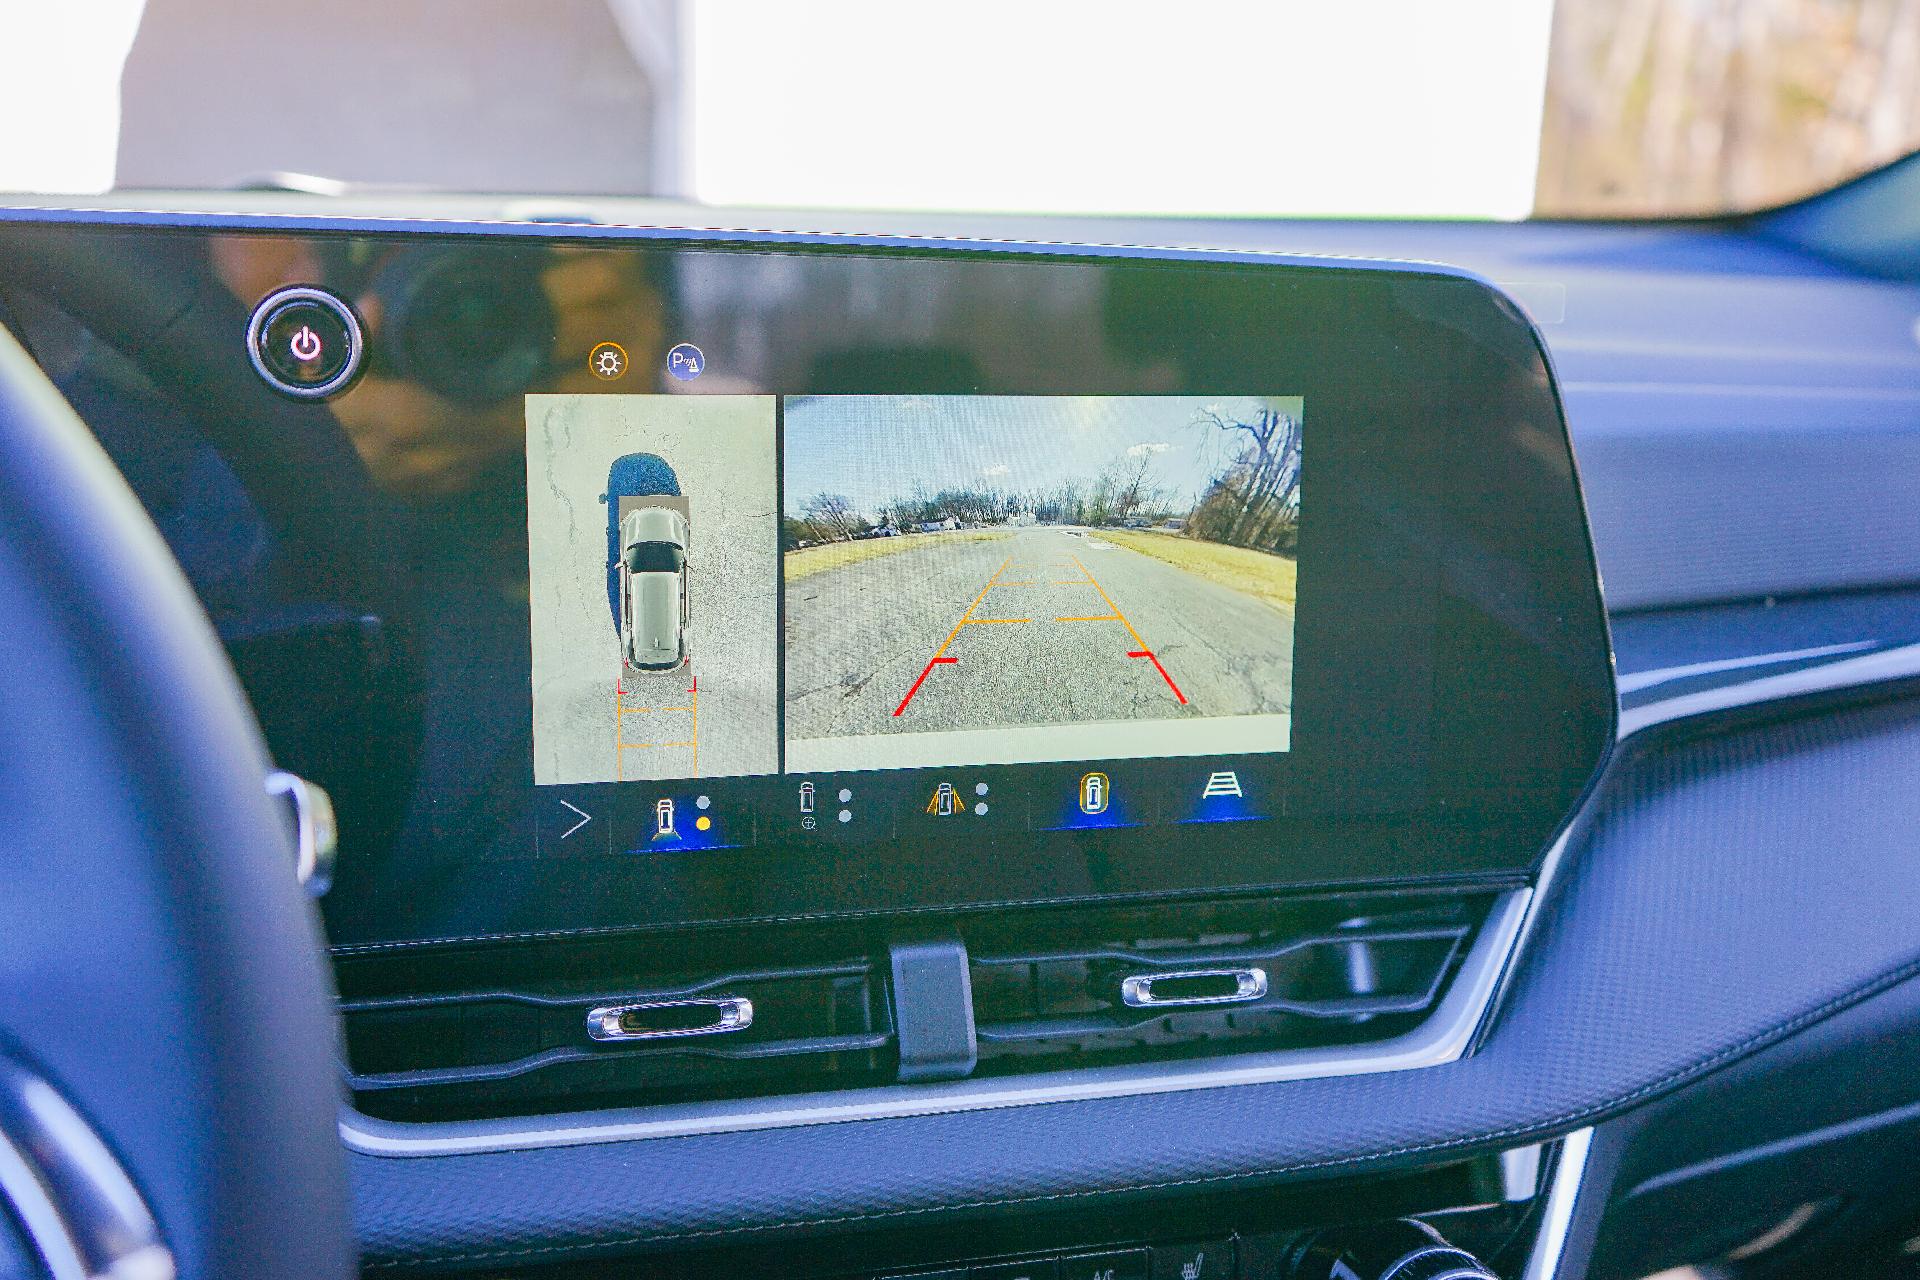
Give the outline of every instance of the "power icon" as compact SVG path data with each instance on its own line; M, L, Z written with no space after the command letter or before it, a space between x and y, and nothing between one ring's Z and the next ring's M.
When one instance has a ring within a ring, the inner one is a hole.
M326 290L309 286L292 286L268 295L255 309L247 329L247 353L257 373L278 392L303 399L322 399L346 389L361 367L365 339L358 318L344 300Z

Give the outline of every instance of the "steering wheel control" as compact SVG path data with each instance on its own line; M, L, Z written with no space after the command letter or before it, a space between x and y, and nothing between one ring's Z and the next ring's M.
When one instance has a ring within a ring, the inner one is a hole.
M94 1129L49 1082L17 1062L0 1055L0 1226L4 1226L10 1209L41 1264L20 1274L59 1277L115 1276L128 1280L172 1280L176 1266L147 1204L120 1163ZM0 1274L9 1274L8 1238L0 1235Z
M247 352L256 371L274 390L299 399L325 399L345 389L357 377L364 355L364 333L355 312L346 301L325 289L302 286L280 289L266 296L254 309L247 331Z

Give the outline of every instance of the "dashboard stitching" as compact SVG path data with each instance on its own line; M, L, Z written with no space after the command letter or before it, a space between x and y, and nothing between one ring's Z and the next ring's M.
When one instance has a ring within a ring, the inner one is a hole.
M1255 898L1285 895L1303 898L1339 894L1380 894L1389 890L1378 881L1355 880L1318 882L1308 886L1280 882L1215 890L1191 889L1172 894L1147 891L1132 893L1070 895L1053 898L1015 899L914 908L914 913L931 917L991 911L1084 905L1105 905L1221 897ZM336 960L348 960L394 952L523 941L569 941L583 938L658 933L663 931L628 925L607 925L493 934L477 934L329 946L329 955ZM1422 878L1421 887L1444 888L1457 885L1496 891L1525 886L1526 878L1514 875L1447 875ZM818 923L820 915L788 914L699 923L722 925L785 925ZM831 912L832 919L850 921L893 918L900 911L875 909Z
M1294 1173L1367 1165L1383 1159L1440 1152L1511 1138L1542 1136L1569 1124L1578 1125L1709 1073L1735 1059L1790 1036L1850 1006L1920 975L1920 958L1915 958L1781 1023L1616 1098L1596 1103L1550 1120L1445 1141L1405 1145L1363 1155L1283 1165L1268 1169L1121 1185L1104 1189L966 1201L949 1204L822 1217L790 1219L757 1225L641 1235L567 1244L428 1255L436 1262L476 1262L589 1251L635 1245L743 1236L802 1227L824 1227L981 1209L993 1209L1239 1182ZM427 1258L393 1258L362 1262L367 1271L417 1266Z

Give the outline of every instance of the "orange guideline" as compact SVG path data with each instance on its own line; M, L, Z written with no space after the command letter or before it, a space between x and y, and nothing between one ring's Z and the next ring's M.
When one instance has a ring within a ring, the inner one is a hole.
M923 669L892 714L896 717L902 715L935 665L954 665L958 659L945 656L947 649L972 617L973 613L1013 561L1008 557L996 571L969 605L958 622Z
M1139 649L1127 653L1128 658L1146 658L1152 663L1181 705L1186 705L1187 700L1159 660L1109 595L1077 557L1073 557L1073 561L1110 609L1117 620L1121 621Z
M622 682L616 681L616 780L624 781L624 753L628 750L663 748L690 748L692 752L691 774L698 776L698 681L696 675L690 680L689 705L653 708L629 705L626 700L627 695ZM625 719L630 715L639 716L659 713L688 713L691 717L689 739L684 741L628 742L625 736Z
M1010 556L997 570L966 609L961 618L924 667L892 714L897 718L904 713L928 677L936 666L956 664L958 660L945 652L967 625L1011 624L1030 622L1031 618L977 618L972 615L995 586L1030 586L1030 581L1001 581L1001 576L1012 563ZM1055 616L1055 622L1095 622L1120 621L1138 648L1127 652L1128 658L1144 658L1150 661L1181 705L1187 705L1187 700L1158 658L1108 594L1077 557L1072 557L1073 564L1083 576L1079 579L1053 581L1051 585L1092 585L1111 612L1104 615L1081 615Z

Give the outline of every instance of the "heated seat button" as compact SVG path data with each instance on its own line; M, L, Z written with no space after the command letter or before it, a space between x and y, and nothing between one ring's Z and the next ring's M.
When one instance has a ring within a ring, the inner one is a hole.
M359 370L363 354L363 334L355 313L345 301L325 290L308 287L281 289L263 299L255 309L247 333L249 357L260 376L278 391L303 399L318 399L333 395L349 385Z
M1230 1280L1234 1273L1234 1247L1230 1240L1215 1240L1180 1246L1158 1247L1152 1250L1151 1280Z

